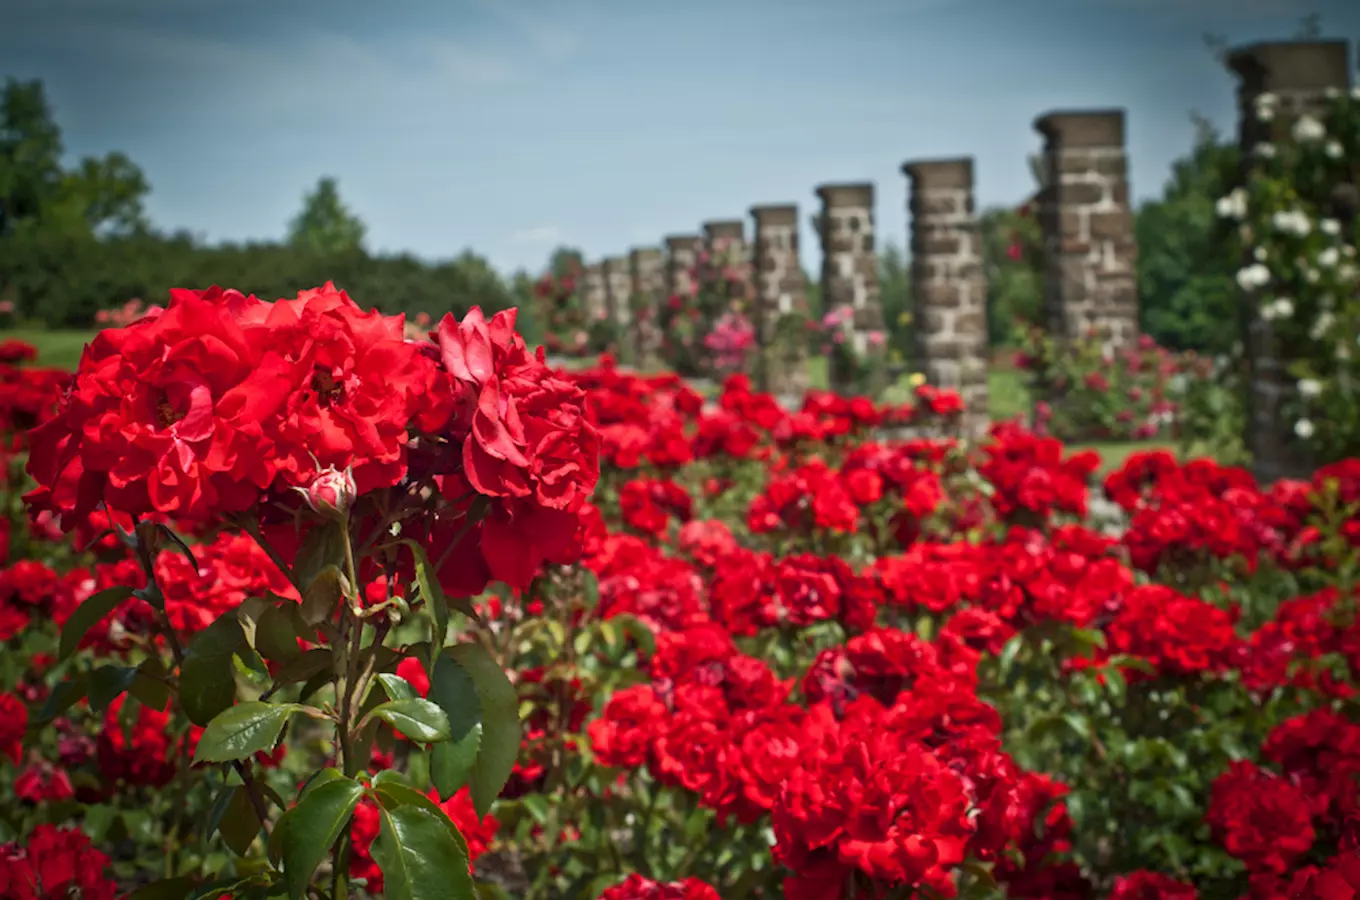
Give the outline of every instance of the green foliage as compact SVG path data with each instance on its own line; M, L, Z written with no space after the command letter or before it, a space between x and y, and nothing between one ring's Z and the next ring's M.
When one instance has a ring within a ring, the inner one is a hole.
M288 241L293 247L324 257L350 253L362 248L366 228L360 219L351 213L340 198L337 180L331 177L322 177L315 188L304 196L302 209L289 225Z
M1043 251L1040 231L1037 221L1028 209L995 208L984 211L979 218L984 270L988 285L987 308L989 339L994 346L1013 346L1020 343L1030 328L1043 325Z
M1235 145L1222 139L1207 122L1198 118L1196 140L1191 152L1174 163L1161 199L1142 204L1135 217L1135 234L1139 248L1138 269L1141 327L1161 345L1178 350L1194 349L1212 354L1227 354L1241 337L1235 326L1241 293L1233 277L1241 261L1236 246L1223 240L1215 209L1217 200L1231 190L1238 176L1240 153Z
M888 340L889 358L896 362L911 359L913 355L911 323L912 319L913 301L911 289L911 269L909 257L896 243L887 243L880 247L878 262L880 285L880 294Z

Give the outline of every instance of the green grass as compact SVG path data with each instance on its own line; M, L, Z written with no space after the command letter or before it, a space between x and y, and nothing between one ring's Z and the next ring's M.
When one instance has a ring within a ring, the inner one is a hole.
M41 366L73 370L77 367L84 347L93 337L96 332L83 330L51 330L32 328L15 328L0 332L0 339L16 339L33 345L38 351L37 364Z

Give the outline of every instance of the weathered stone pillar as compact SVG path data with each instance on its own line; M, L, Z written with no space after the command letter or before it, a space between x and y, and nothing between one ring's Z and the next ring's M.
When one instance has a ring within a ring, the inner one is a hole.
M806 286L799 255L798 206L789 204L752 207L750 211L755 223L753 247L753 283L752 319L758 334L761 356L756 379L763 390L794 399L800 397L807 389L807 309Z
M703 238L697 235L672 235L664 239L667 252L665 272L665 287L668 299L673 296L692 296L695 288L692 271L698 260L699 251L703 244Z
M631 287L633 302L633 335L637 348L637 364L640 368L651 369L659 365L660 335L659 317L665 286L664 258L661 250L656 248L640 248L630 251Z
M1249 178L1258 146L1287 131L1301 114L1320 112L1329 90L1347 90L1351 76L1348 44L1344 41L1258 43L1230 52L1228 63L1238 77L1239 137L1243 153L1243 179ZM1252 456L1254 473L1261 482L1309 476L1314 465L1305 445L1294 433L1295 422L1289 408L1295 404L1297 387L1288 373L1288 364L1271 323L1260 316L1262 297L1255 291L1247 291L1243 299L1241 320L1249 372L1249 388L1245 443ZM1273 115L1265 119L1258 112L1258 99L1264 94L1274 95Z
M1136 247L1129 201L1125 144L1125 114L1123 110L1053 112L1037 119L1033 127L1045 137L1044 156L1046 182L1040 194L1038 215L1046 247L1045 307L1050 335L1061 340L1077 340L1094 332L1108 350L1134 342L1138 331L1138 299L1135 275Z
M849 316L849 348L858 360L859 369L852 369L845 355L833 344L828 366L829 381L833 390L864 390L875 392L883 387L883 362L885 339L876 256L874 220L874 186L870 183L824 185L816 190L824 205L816 223L822 249L821 289L824 311L829 314L844 308Z
M745 223L741 220L716 220L703 223L704 247L718 275L722 275L722 267L736 267L738 277L727 286L731 298L745 301L752 293L749 278L750 250L745 238Z
M631 266L628 257L624 256L606 257L603 263L603 269L607 303L610 319L614 323L618 337L618 353L620 361L634 363L633 344L630 335L632 328L631 296L632 282Z
M603 268L601 263L595 263L584 266L582 274L582 299L588 323L591 328L598 322L609 317L607 298Z
M974 163L972 157L946 160L909 162L902 166L911 183L909 202L912 295L915 348L921 371L933 386L958 391L966 406L960 431L968 438L985 437L989 423L987 368L986 280L982 265L981 237L974 202Z

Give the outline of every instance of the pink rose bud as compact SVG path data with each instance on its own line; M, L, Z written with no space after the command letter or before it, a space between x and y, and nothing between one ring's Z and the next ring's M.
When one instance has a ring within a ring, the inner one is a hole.
M320 472L306 489L297 488L305 497L312 510L323 516L345 519L357 494L357 489L351 468L341 471L334 468L329 468Z

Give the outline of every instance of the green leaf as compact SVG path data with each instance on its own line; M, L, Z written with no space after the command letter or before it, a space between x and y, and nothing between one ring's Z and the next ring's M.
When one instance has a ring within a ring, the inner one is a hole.
M374 708L370 714L386 722L403 735L419 743L431 743L447 740L450 736L450 728L447 716L435 703L419 698L389 701Z
M346 562L345 543L348 538L344 526L337 521L329 520L311 527L300 543L293 566L294 574L305 595L316 579L325 570L331 568L342 569Z
M285 600L280 603L269 607L260 616L255 625L255 648L265 659L287 664L297 659L302 652L298 646L298 639L305 636L306 624L297 603Z
M326 567L313 578L304 592L300 610L300 614L307 625L316 626L333 618L344 594L344 577L340 567L332 565Z
M281 668L274 677L274 684L282 685L306 681L320 673L332 671L332 651L328 648L321 647L308 650Z
M401 805L394 808L380 807L380 832L371 849L372 857L383 872L386 900L476 900L466 853L455 837L456 831L447 817L416 805Z
M244 759L259 751L272 749L289 717L303 708L298 703L273 704L256 701L251 701L235 705L220 714L208 723L199 741L195 754L195 762L223 762Z
M91 672L88 684L88 698L91 709L100 713L107 708L112 701L129 689L138 673L136 668L114 665L103 665Z
M205 726L217 715L229 707L235 699L236 689L232 658L237 653L249 649L242 626L233 611L228 611L190 641L181 670L180 685L181 700L186 714L194 724Z
M374 795L383 808L394 808L400 806L412 806L424 809L446 824L463 857L470 860L470 856L466 842L456 826L437 803L425 794L415 789L403 780L400 773L390 770L385 770L373 778Z
M147 707L158 710L164 710L169 704L171 697L170 685L163 680L169 673L159 656L152 656L142 662L137 668L135 676L127 691Z
M435 744L431 752L431 778L441 798L446 800L469 781L482 741L482 720L481 705L476 684L471 674L448 654L439 654L430 677L429 699L443 710L450 722L450 740Z
M89 630L110 614L120 605L131 597L134 589L128 586L115 586L96 593L83 602L71 615L62 629L59 648L59 661L67 659L74 653Z
M475 684L481 710L482 738L470 779L472 801L478 817L485 816L512 772L521 744L521 734L516 691L501 668L481 644L465 643L449 649L447 654L470 674Z
M382 686L389 699L394 701L412 699L417 697L415 690L406 679L391 673L380 673L375 677Z
M35 718L37 723L48 723L59 716L86 695L88 687L88 676L81 673L56 685Z
M430 608L435 621L436 629L434 647L436 652L446 638L448 621L448 609L453 608L479 624L481 620L469 597L448 598L445 594L423 546L411 539L401 541L411 549L415 562L416 581L422 598Z
M126 896L125 900L183 900L195 887L197 883L195 879L190 877L175 877L152 882L137 889Z
M245 856L261 830L261 823L253 807L247 789L242 785L235 788L218 824L218 831L229 848L238 856Z
M282 840L281 856L288 896L295 899L303 897L313 874L347 826L364 792L363 785L343 777L330 780L306 792L296 807L290 812Z

